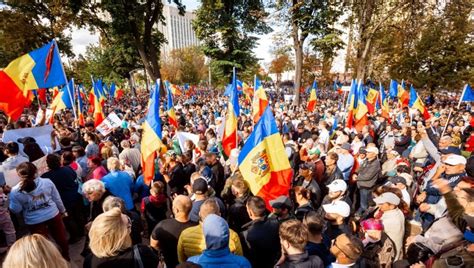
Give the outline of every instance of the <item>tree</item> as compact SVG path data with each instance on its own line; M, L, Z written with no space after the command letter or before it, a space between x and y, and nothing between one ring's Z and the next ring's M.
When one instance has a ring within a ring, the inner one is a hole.
M10 0L5 7L0 8L0 67L5 67L9 62L18 57L40 47L54 38L57 40L60 52L64 53L69 56L73 55L71 43L71 37L63 33L69 26L74 17L73 13L67 7L62 5L59 1L40 1Z
M208 70L205 65L205 59L203 54L199 47L190 47L186 48L178 49L172 51L167 55L164 56L162 60L162 76L164 80L168 80L172 83L177 84L182 84L186 83L195 84L199 84L203 80L207 79Z
M201 0L201 6L196 12L196 18L193 22L193 27L198 38L203 42L202 47L204 54L211 59L211 68L214 76L220 84L228 84L233 67L237 68L239 72L245 72L250 67L256 64L257 59L251 50L256 46L257 37L250 34L263 34L268 33L271 29L266 25L265 20L268 14L265 11L261 0L236 0L232 1L220 0Z
M270 73L275 73L277 78L277 83L278 85L281 81L281 74L292 69L293 67L292 61L288 53L282 53L284 54L277 55L276 58L271 61L269 69Z
M143 65L147 72L153 80L161 78L159 60L161 43L165 42L163 34L154 27L158 22L164 23L163 10L163 0L150 0L142 1L136 0L118 1L110 0L94 1L70 0L74 9L79 15L78 21L83 24L86 24L103 32L105 38L114 40L117 42L122 42L122 38L132 42L134 48L137 50ZM185 12L181 0L170 0L167 2L174 2L178 7L181 14Z
M342 1L336 0L315 1L293 0L290 1L278 0L275 6L278 12L278 19L286 23L286 27L289 27L295 53L295 94L294 103L299 105L299 89L301 86L302 71L304 56L303 48L308 37L311 39L321 39L330 34L335 33L334 25L338 18L342 12Z

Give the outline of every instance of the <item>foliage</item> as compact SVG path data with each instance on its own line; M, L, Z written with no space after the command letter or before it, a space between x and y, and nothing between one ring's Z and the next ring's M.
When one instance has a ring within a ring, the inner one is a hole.
M293 64L292 60L289 55L289 53L283 53L279 55L278 55L271 61L270 65L269 70L271 73L275 73L277 77L277 82L278 84L281 80L281 74L285 72L293 69Z
M193 27L198 38L203 42L202 49L205 55L211 58L211 69L216 81L221 85L227 84L231 75L232 69L235 66L239 72L247 72L249 68L255 65L257 60L252 50L256 45L257 37L250 34L263 34L269 32L270 28L266 25L265 20L268 15L264 8L261 0L237 0L233 1L217 0L202 0L200 8L196 12L196 18L193 22Z
M303 48L307 39L313 40L313 47L323 56L329 61L334 54L327 52L332 49L334 51L342 44L334 37L340 32L333 27L342 13L342 1L338 0L311 1L295 0L290 1L282 0L278 0L274 6L277 11L278 20L284 22L286 27L291 31L287 34L293 39L293 46L295 53L295 96L294 100L295 104L299 104L299 89L301 85L303 68L304 54Z
M0 7L0 68L5 67L9 62L18 57L40 47L54 38L56 38L60 51L69 56L73 55L71 44L71 37L65 34L65 30L67 29L74 18L74 14L66 7L62 5L60 1L40 1L10 0L7 6Z
M205 62L204 55L199 47L190 47L186 48L178 49L172 51L167 55L162 58L161 65L162 78L165 80L169 80L171 83L178 84L190 83L191 84L198 84L204 80L207 80L208 70L207 66L205 66Z

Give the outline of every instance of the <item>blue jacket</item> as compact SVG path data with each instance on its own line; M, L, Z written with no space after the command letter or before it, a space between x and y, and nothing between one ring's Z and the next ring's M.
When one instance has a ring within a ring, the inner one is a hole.
M20 190L20 184L18 184L12 188L10 195L10 201L9 208L14 213L18 213L23 212L23 216L26 224L31 225L44 222L53 218L60 212L62 213L66 211L57 189L51 180L40 178L35 179L36 187L33 191L27 193Z
M132 210L134 207L132 196L133 186L134 185L132 177L128 173L121 171L113 171L108 174L102 178L102 182L104 182L106 188L111 194L124 200L125 204L127 210Z
M227 268L250 268L251 266L249 262L246 258L232 254L229 249L229 228L227 222L222 218L214 214L209 214L203 222L203 232L205 237L207 249L200 255L194 256L189 258L188 261L198 264L205 268L222 267Z

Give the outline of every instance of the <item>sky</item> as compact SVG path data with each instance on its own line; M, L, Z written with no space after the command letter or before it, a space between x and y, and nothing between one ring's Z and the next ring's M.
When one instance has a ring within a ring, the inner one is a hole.
M71 30L72 40L72 44L74 53L78 56L80 54L85 54L86 48L89 44L97 44L99 40L98 34L89 32L87 29L80 29L74 28ZM274 33L269 33L269 34L257 36L260 38L256 46L253 51L258 58L263 59L259 62L264 68L268 69L268 66L271 60L271 55L269 51L271 46L271 38ZM332 71L337 72L342 72L343 66L343 59L344 51L341 51L335 61L333 65ZM197 0L181 0L186 7L186 11L191 11L197 9L201 3Z

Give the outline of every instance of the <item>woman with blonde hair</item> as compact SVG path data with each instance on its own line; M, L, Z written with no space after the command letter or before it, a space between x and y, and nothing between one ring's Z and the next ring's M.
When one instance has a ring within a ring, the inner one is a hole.
M68 267L68 264L53 243L49 241L41 235L37 234L33 234L24 237L15 242L11 248L3 263L3 267L33 268L64 268Z
M113 268L120 267L157 267L159 262L158 258L149 247L141 245L132 246L132 242L130 237L131 227L131 221L129 217L121 213L120 208L112 208L112 209L98 216L93 222L89 233L90 241L89 245L92 253L84 259L84 268L100 267L105 268L109 267Z

